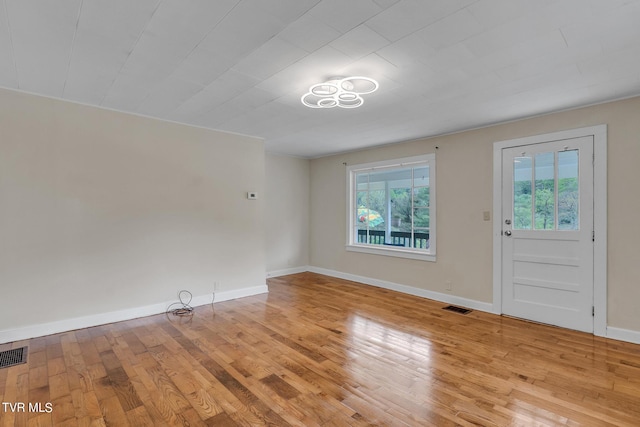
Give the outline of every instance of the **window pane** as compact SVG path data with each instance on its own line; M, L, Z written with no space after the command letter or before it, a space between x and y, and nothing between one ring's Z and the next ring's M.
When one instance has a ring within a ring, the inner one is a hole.
M357 173L356 176L356 182L358 189L362 189L367 190L366 185L368 184L369 180L369 174L367 173ZM364 188L362 187L364 184Z
M436 182L430 182L431 162L434 156L430 155L407 159L402 159L403 165L398 161L380 162L366 169L352 170L350 178L353 184L350 194L350 204L354 207L351 216L351 234L350 243L362 245L376 245L380 250L387 249L391 252L401 253L398 247L411 248L420 248L427 254L435 254L435 247L429 244L430 226L435 226L435 213L431 223L430 210L435 200L431 200L430 187Z
M532 161L531 157L516 157L514 160L514 172L513 225L513 229L523 229L521 230L531 229L532 217L532 193L531 189L532 177Z
M558 152L558 230L579 230L579 179L578 163L579 155L578 150Z
M361 184L367 184L369 181L369 174L367 173L359 173L357 174L356 175L356 184L360 185Z
M366 191L358 191L357 194L356 198L356 202L357 208L363 208L368 206L368 192Z
M385 182L389 182L393 186L397 185L406 186L410 186L411 174L411 169L390 169L384 170L369 173L369 179L371 183L383 183L382 188Z
M421 249L429 249L429 229L415 229L414 232L414 247Z
M415 187L420 187L429 186L429 167L427 166L425 167L418 167L413 169L414 182L413 185Z
M427 208L414 208L414 215L413 222L414 228L427 228L430 226L429 209Z
M420 188L414 188L414 207L428 207L430 200L430 187L422 187Z
M356 211L355 230L355 234L354 241L361 243L367 243L368 239L368 230L366 222L360 221L360 218L358 214L363 211L360 209Z
M551 230L555 229L555 163L554 152L536 154L535 159L535 230Z
M382 190L369 191L369 211L367 219L370 229L379 229L384 230L385 221L387 208L385 198L385 192L386 191Z
M392 231L411 231L411 195L410 188L395 188L390 190L391 218L392 216Z

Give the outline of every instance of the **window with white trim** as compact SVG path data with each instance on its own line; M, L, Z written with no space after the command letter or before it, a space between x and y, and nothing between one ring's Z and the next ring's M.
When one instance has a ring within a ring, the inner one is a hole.
M348 225L347 250L393 256L434 261L436 252L435 225L435 154L419 156L366 164L354 165L347 167L348 197Z

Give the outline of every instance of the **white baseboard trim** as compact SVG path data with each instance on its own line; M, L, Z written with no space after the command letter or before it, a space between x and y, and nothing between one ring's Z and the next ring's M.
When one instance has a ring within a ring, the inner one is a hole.
M216 293L214 297L214 303L247 297L256 295L261 294L268 293L268 286L266 284L258 286L250 287ZM211 304L211 297L209 294L209 300L198 305Z
M298 267L276 270L265 273L267 278L271 278L283 276L293 274L303 273L311 270L309 266L302 266Z
M159 303L146 306L68 319L61 320L42 324L32 325L20 328L0 331L0 344L17 341L85 328L138 318L166 312L168 306L176 301ZM260 294L268 293L268 286L265 284L257 286L220 292L192 297L191 303L193 307L236 299Z
M629 330L620 328L612 327L608 326L607 329L607 333L606 337L612 339L628 342L636 344L640 344L640 331Z
M487 303L437 292L425 290L396 283L322 268L310 266L307 271L315 273L338 278L357 282L396 291L441 302L465 307L498 315L502 314L495 311L492 303ZM606 330L606 338L618 340L636 344L640 344L640 331L628 330L609 326Z
M308 271L329 276L366 284L407 294L425 298L433 300L486 312L493 313L493 304L469 299L452 295L426 290L396 283L342 272L316 267L310 266Z

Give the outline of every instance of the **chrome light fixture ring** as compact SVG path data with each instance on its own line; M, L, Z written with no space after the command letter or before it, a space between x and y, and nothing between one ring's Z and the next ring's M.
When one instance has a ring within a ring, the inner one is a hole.
M349 109L356 108L364 104L364 100L361 95L369 94L376 91L379 87L378 82L371 78L360 76L350 76L352 77L335 78L323 83L318 83L311 86L308 92L301 97L301 102L306 106L312 108L332 108L337 107Z

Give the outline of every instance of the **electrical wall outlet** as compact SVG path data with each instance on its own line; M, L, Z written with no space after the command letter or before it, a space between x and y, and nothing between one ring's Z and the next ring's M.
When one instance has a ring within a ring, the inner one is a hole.
M219 283L218 281L214 281L213 286L213 288L214 292L218 291L219 287Z
M448 291L452 291L452 282L451 280L447 280L446 282L445 280L445 289Z

